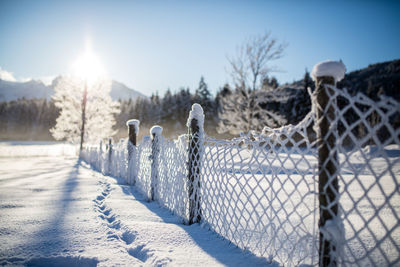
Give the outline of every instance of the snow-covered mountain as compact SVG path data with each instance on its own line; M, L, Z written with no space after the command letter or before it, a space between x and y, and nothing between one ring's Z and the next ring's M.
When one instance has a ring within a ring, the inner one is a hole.
M40 98L45 98L49 99L54 92L54 91L51 87L44 85L41 81L31 80L27 82L16 82L1 80L0 78L0 101L10 101L23 98L27 99Z
M111 98L114 100L120 100L118 99L124 100L128 100L129 98L134 99L138 98L139 97L143 98L147 98L146 96L139 92L129 88L124 84L113 80L112 83L112 88L110 94Z
M41 98L45 98L49 100L54 93L54 88L56 81L60 77L56 77L53 81L51 85L47 86L42 82L35 80L31 80L27 82L17 82L2 80L0 78L0 101L10 101L23 98L28 99ZM139 98L137 97L147 98L146 96L139 92L129 88L122 83L113 80L112 84L112 88L110 94L113 100L128 100L129 98L134 99Z

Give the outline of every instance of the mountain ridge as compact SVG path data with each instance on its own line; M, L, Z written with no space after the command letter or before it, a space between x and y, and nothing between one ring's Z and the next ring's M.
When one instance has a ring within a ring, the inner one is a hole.
M0 79L0 101L4 101L7 102L24 98L27 99L45 99L50 100L51 96L55 93L54 89L56 82L61 76L55 77L50 85L45 85L42 81L36 80L32 80L24 82L13 81L9 81ZM111 98L115 101L121 100L125 100L141 98L149 98L141 93L135 90L128 87L124 84L118 81L112 80L112 85L110 93Z

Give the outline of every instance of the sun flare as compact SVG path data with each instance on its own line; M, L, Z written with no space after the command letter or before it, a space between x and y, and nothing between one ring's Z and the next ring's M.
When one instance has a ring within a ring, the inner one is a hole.
M89 83L93 83L97 81L97 80L106 76L106 71L97 55L95 54L90 45L86 45L85 51L73 62L72 67L72 73L73 75L85 80Z

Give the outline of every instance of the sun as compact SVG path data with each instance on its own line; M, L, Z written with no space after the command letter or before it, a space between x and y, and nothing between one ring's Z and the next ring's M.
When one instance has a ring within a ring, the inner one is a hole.
M106 76L106 72L98 56L95 54L90 45L87 44L84 52L73 62L72 67L72 74L84 80L90 84L94 83L98 80Z

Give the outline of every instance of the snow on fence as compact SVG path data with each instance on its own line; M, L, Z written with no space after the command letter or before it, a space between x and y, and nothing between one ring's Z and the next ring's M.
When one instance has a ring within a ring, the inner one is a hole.
M128 184L135 185L149 200L154 200L182 218L183 222L188 224L199 222L244 249L286 266L310 265L331 266L384 266L400 264L400 140L400 104L391 98L381 96L379 101L374 101L362 94L351 95L349 91L336 88L334 84L344 76L344 64L336 62L325 62L314 69L313 74L317 87L311 95L313 104L312 111L296 126L289 125L277 129L265 128L261 134L251 133L229 140L220 140L207 136L203 129L204 117L200 105L194 104L188 120L189 133L181 136L176 140L168 140L162 137L162 128L158 126L152 128L150 137L145 137L140 144L136 145L136 136L139 130L139 121L128 121L129 140L122 140L118 143L88 147L82 152L82 157L94 167L106 174L124 178Z

